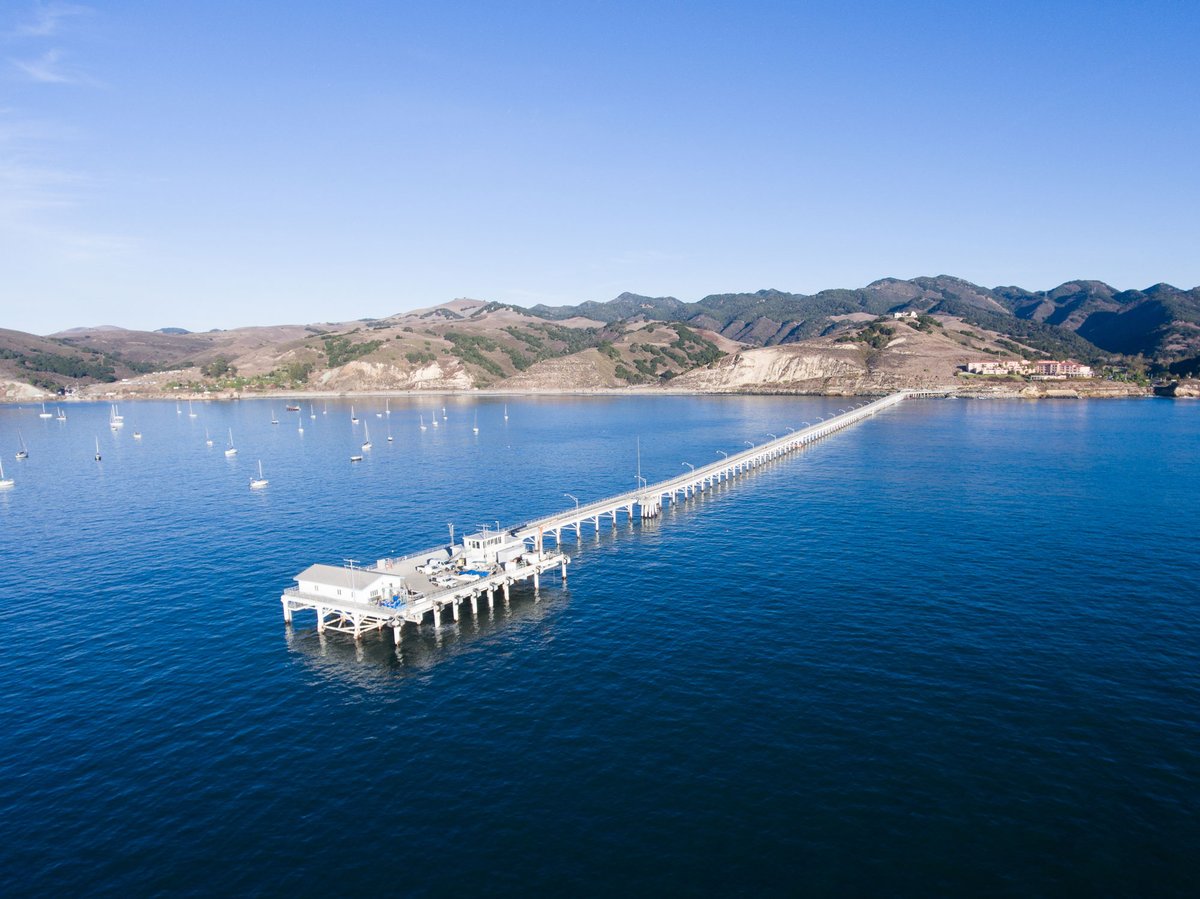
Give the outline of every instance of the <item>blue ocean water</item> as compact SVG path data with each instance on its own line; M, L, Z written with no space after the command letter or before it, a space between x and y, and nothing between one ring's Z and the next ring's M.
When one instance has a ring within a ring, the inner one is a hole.
M195 420L169 403L129 403L122 432L109 431L107 405L67 405L68 422L38 420L35 408L0 407L0 449L16 488L0 493L0 887L6 895L476 893L1195 895L1200 837L1200 485L1196 470L1200 405L1162 400L1025 402L909 401L802 452L665 511L662 519L564 539L573 563L566 588L553 579L457 626L409 632L397 651L388 635L319 637L306 618L286 629L277 596L306 565L420 549L485 522L510 523L633 487L638 463L652 481L844 407L846 400L780 397L510 398L460 398L410 400L355 401L375 445L360 465L348 462L363 438L345 402L317 403L315 420L264 401L197 404ZM444 404L448 418L434 431L416 426ZM271 487L247 489L259 458ZM18 427L31 457L14 461ZM222 456L229 427L240 454Z

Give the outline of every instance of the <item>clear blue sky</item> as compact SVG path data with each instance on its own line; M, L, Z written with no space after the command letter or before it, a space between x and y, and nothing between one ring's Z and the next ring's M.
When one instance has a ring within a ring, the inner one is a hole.
M837 2L256 3L232 2L74 4L13 0L0 8L0 326L44 333L81 324L205 328L380 316L461 296L526 304L607 300L624 290L693 300L711 292L860 286L879 277L950 273L981 283L1047 288L1073 278L1099 278L1121 288L1200 283L1200 69L1195 58L1200 2L901 3Z

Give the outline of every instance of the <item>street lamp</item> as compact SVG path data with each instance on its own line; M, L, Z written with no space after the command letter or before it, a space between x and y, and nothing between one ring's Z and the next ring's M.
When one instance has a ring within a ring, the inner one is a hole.
M797 430L793 427L787 427L786 430L789 434Z
M811 423L808 421L803 421L802 424L806 426L810 426L811 428Z
M694 473L695 468L694 464L687 462L682 462L681 465L685 465L690 467L693 473Z
M776 435L772 433L768 433L768 436L772 438L773 439L778 439Z
M575 503L577 512L579 508L579 502L578 498L573 495L568 493L564 493L563 495L568 498L571 498Z
M728 457L728 453L724 451L720 450L715 451L721 455L725 458L727 459Z
M753 443L747 440L748 441L744 441L745 445L746 445L752 448L755 447Z
M647 487L647 482L645 477L638 474L637 479L640 485L643 489Z

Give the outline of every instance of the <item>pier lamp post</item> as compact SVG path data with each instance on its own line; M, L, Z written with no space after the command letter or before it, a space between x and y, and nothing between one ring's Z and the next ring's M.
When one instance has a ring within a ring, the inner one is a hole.
M845 414L846 410L844 409L840 409L838 410L839 414Z
M789 433L794 433L796 429L793 427L787 427L786 430Z
M811 423L808 421L803 421L802 424L806 426L811 426Z
M647 486L647 481L645 477L638 475L637 478L639 484L644 490Z
M728 453L724 451L720 450L715 451L721 455L725 458L727 459L728 457Z
M689 466L693 473L694 473L695 468L694 464L687 462L682 462L681 465Z
M563 495L568 498L570 498L575 501L576 512L579 508L579 502L578 498L573 495L568 493L564 493Z
M746 445L752 448L755 447L753 443L747 440L748 441L744 441L745 445Z
M772 433L768 433L768 436L772 438L773 439L778 439L777 435Z

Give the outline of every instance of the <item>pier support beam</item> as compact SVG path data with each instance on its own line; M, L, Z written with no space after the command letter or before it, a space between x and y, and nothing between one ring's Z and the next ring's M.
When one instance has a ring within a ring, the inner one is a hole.
M567 582L567 563L564 557L564 560L561 564L561 577L564 584Z
M402 623L398 622L393 625L393 630L394 642L397 647L402 643Z
M494 586L489 585L487 590L487 594L488 606L489 610L494 610Z
M478 616L478 593L472 593L471 598L472 614Z
M325 628L325 616L326 612L323 607L317 606L315 610L317 614L317 630L319 634L324 632Z
M285 623L292 624L293 618L293 612L286 599L283 603L283 614Z
M535 590L536 591L540 589L540 582L539 573L535 570L532 576Z
M462 601L456 598L451 604L454 621L457 622L460 620L460 611L459 607L461 602Z
M438 605L434 605L432 612L433 611L435 630L440 630L441 626L441 614L442 608Z
M510 582L506 580L503 584L503 591L504 599L506 606L509 601L510 597Z

